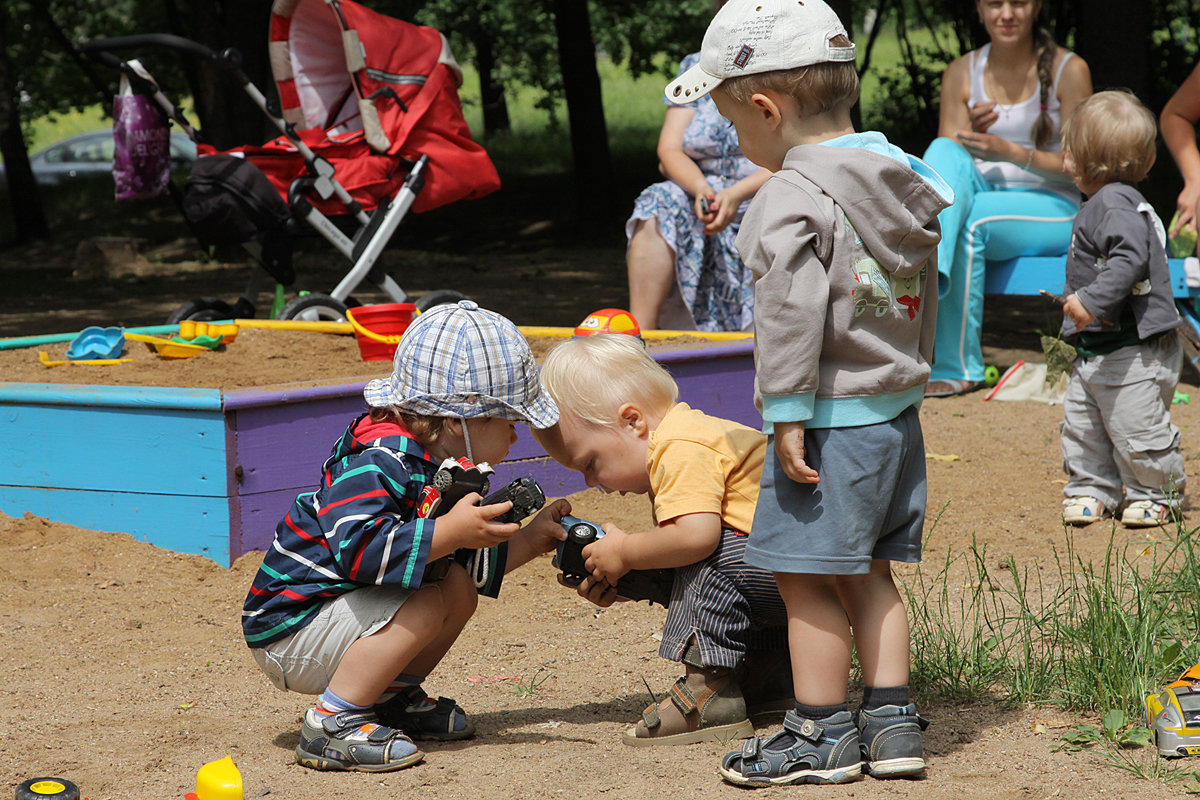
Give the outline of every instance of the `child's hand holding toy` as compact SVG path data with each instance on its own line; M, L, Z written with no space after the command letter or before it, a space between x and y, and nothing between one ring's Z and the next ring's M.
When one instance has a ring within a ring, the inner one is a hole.
M544 553L555 550L559 542L566 539L566 533L561 523L562 518L571 513L571 505L565 498L559 498L541 510L525 528L525 533L529 538L530 546L535 552Z
M624 546L629 534L612 524L608 523L602 527L606 535L586 547L583 552L586 567L593 576L615 586L621 577L630 571L631 567L626 564L623 553Z

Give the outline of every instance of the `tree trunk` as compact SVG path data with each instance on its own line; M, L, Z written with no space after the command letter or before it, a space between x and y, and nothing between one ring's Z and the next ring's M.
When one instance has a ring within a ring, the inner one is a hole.
M4 5L0 2L0 153L3 159L17 243L48 238L49 232L42 206L40 194L31 170L26 144L21 130L17 91L6 44L11 29Z
M267 52L271 0L195 0L188 5L190 13L185 23L191 31L182 33L220 53L230 46L235 48L242 54L242 69L256 86L270 99L275 93ZM257 145L277 135L277 131L252 102L229 72L210 62L197 63L189 58L185 68L199 120L206 142L223 149L243 144Z
M484 132L485 137L502 132L508 132L511 128L504 90L504 85L493 78L495 64L494 41L491 35L479 30L473 38L476 57L476 66L479 75Z
M604 218L611 207L612 165L602 101L601 87L595 60L595 46L589 21L587 0L554 0L555 25L558 42L558 50L568 109L575 181L576 204L580 224L586 229L598 228L608 221Z
M1146 49L1148 38L1147 26L1148 10L1143 0L1081 0L1079 7L1076 51L1089 65L1095 90L1126 88L1143 98L1147 97L1149 86L1149 69Z

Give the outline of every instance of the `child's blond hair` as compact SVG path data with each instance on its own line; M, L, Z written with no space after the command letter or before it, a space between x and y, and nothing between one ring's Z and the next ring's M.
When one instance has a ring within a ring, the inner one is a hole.
M1063 147L1070 155L1074 163L1076 176L1086 184L1103 185L1115 182L1137 183L1146 177L1155 159L1157 128L1155 117L1130 91L1110 90L1093 94L1076 107L1063 126Z
M599 334L568 339L556 346L546 358L540 373L542 385L559 406L561 412L568 413L587 423L599 426L613 426L618 424L618 410L624 403L632 403L647 413L663 413L678 400L678 387L667 371L649 356L643 344L638 338L625 334Z
M830 111L842 106L849 108L857 101L859 94L859 77L853 61L828 61L799 68L748 74L725 79L719 86L730 98L740 103L750 103L753 95L767 90L791 97L798 105L800 113L806 117ZM830 47L851 47L851 41L840 34L829 40Z

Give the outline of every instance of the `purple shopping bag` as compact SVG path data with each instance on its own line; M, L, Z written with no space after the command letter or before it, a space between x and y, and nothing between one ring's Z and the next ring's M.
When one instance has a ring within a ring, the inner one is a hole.
M170 158L168 125L164 115L150 97L133 91L127 78L122 76L119 92L114 98L114 153L113 170L116 200L125 200L153 197L164 193L169 179Z

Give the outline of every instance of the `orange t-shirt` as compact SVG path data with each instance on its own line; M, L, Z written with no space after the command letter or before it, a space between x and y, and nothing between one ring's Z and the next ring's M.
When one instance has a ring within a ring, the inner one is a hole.
M673 406L650 436L647 457L654 517L658 524L684 514L695 513L717 513L723 526L748 534L753 520L768 439L763 433L738 423L705 414L681 402Z

